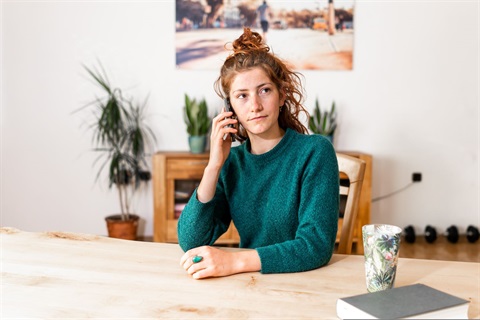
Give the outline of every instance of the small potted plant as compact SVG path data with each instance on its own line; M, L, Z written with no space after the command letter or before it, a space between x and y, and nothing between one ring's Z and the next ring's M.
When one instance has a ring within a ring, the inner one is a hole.
M201 153L205 152L207 140L207 135L210 129L212 120L208 113L208 107L205 99L198 101L196 99L192 99L185 93L185 104L183 110L184 120L187 127L187 131L189 135L189 145L191 153Z
M337 125L336 118L337 116L335 104L335 101L333 101L331 106L330 111L322 111L319 103L318 98L316 98L315 107L312 114L309 119L309 128L313 134L319 134L325 136L333 145L333 138Z
M146 183L152 178L146 159L152 153L156 139L155 134L145 122L144 114L146 102L141 105L135 104L132 99L126 98L122 93L121 89L112 87L102 66L100 64L100 70L84 67L93 80L105 93L105 97L99 98L81 108L89 110L92 118L88 128L92 130L94 147L92 151L100 153L94 164L103 159L97 174L97 181L104 169L108 170L108 184L110 189L114 185L118 192L121 213L106 217L108 232L110 237L134 240L136 238L139 216L133 213L130 205L132 197L142 182Z

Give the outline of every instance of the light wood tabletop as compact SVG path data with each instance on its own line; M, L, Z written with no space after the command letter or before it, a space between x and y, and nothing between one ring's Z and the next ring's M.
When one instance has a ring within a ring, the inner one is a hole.
M178 264L183 252L177 244L170 244L121 240L86 234L55 232L37 233L25 232L10 228L1 228L1 296L0 315L1 319L34 317L41 318L218 318L230 319L247 318L329 319L336 318L336 302L337 298L366 293L363 256L349 255L335 255L327 266L307 272L284 274L243 273L227 277L201 280L193 280ZM425 260L400 258L397 271L396 286L422 283L471 301L468 314L470 318L480 318L480 263Z

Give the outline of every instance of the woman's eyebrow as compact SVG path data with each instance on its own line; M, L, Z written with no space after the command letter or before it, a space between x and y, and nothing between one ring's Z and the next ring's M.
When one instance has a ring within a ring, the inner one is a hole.
M272 83L270 82L264 82L266 83L262 83L256 86L255 88L258 89L264 86L268 85L272 85ZM233 93L240 92L244 92L249 90L245 88L246 89L241 88L243 89L237 89L231 92Z
M274 85L270 82L265 82L267 83L263 83L257 86L257 89L267 85Z
M234 94L238 92L244 92L249 90L247 89L236 89L238 90L234 90L232 93Z

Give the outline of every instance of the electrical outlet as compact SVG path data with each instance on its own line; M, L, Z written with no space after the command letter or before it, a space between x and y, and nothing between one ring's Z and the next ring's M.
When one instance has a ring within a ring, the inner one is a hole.
M421 182L422 180L422 174L417 172L418 173L412 173L412 182Z

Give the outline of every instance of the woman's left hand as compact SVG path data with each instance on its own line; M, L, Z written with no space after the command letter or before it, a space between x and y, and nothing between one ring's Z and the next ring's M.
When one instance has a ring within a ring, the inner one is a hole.
M237 252L231 252L209 246L203 246L189 250L181 257L180 264L194 279L201 279L211 277L220 277L242 272L256 271L260 270L260 260L256 250L248 250ZM201 261L197 262L194 262L194 257L202 257Z
M232 268L233 260L232 253L224 251L220 249L208 246L203 246L201 247L195 248L188 251L183 255L180 261L180 265L195 279L198 279L210 277L219 277L232 274ZM195 263L193 259L195 257L202 257L201 261Z

